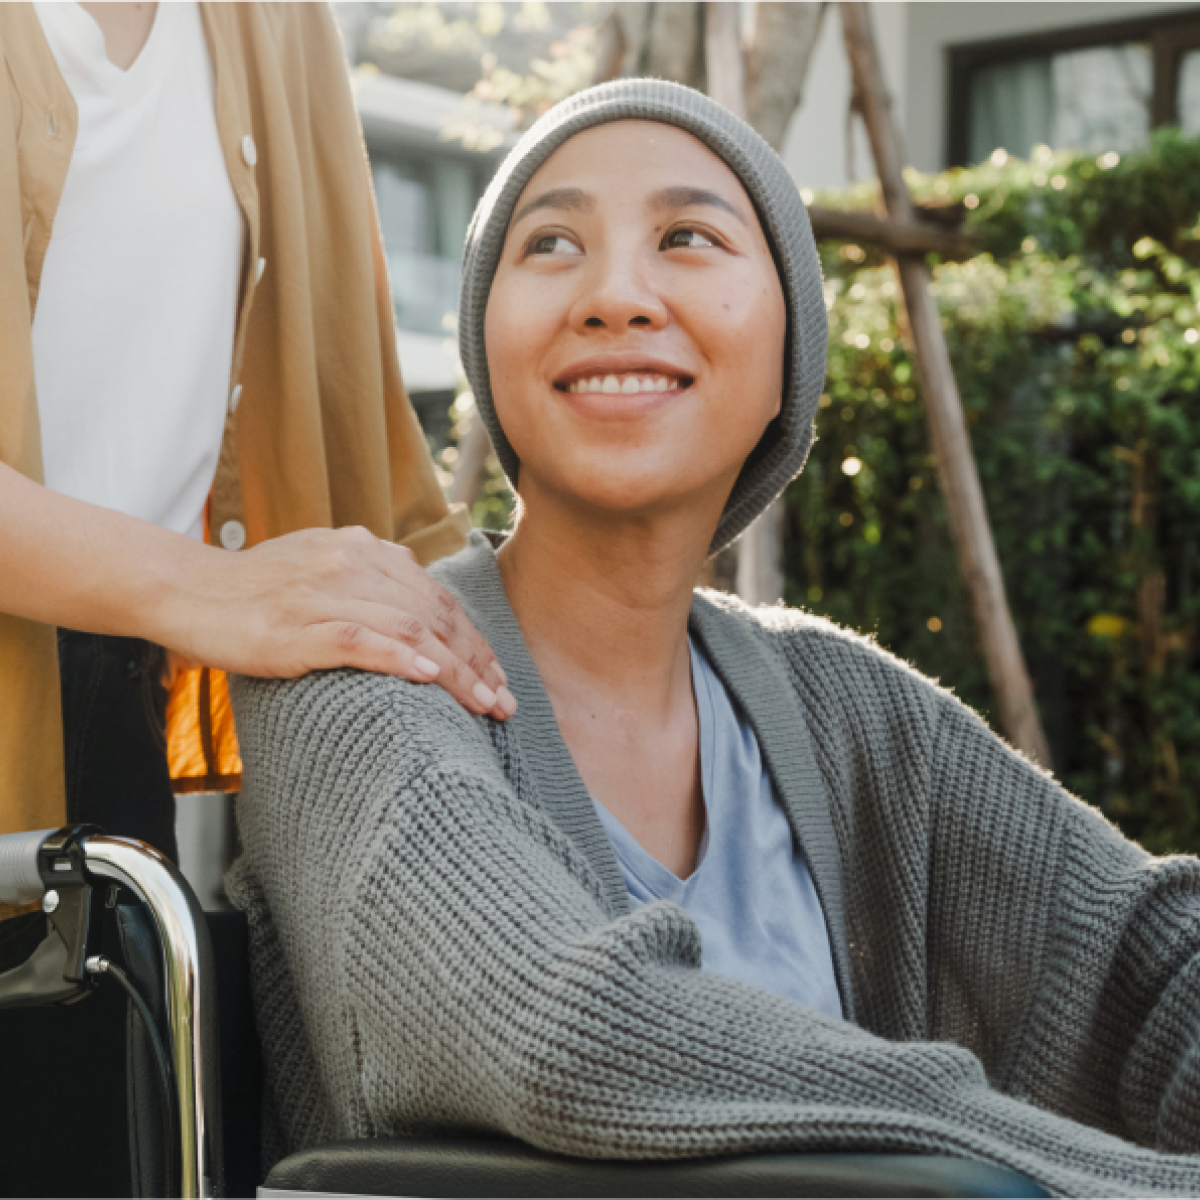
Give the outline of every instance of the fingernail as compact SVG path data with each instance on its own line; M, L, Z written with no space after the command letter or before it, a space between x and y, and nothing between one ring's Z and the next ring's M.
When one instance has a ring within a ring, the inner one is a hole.
M417 670L430 678L436 677L440 671L439 665L426 657L418 655L414 660L414 665Z
M481 682L475 685L473 689L473 694L479 703L486 709L490 709L496 704L497 696L494 692Z
M510 716L516 711L517 705L515 698L506 686L501 686L497 691L497 701L506 715Z

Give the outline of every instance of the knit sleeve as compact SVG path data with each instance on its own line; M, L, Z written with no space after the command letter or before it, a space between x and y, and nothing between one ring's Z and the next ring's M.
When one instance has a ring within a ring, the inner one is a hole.
M419 1129L502 1131L554 1152L597 1157L676 1157L811 1146L953 1153L1011 1166L1068 1189L1105 1192L1092 1167L1121 1176L1131 1170L1130 1147L991 1093L975 1056L949 1043L890 1042L739 982L699 970L698 930L680 908L658 903L616 920L607 918L587 870L563 835L507 784L477 723L436 690L341 671L292 683L240 683L236 696L249 784L240 806L248 867L268 905L284 970L266 967L297 996L305 1033L339 1136L378 1136ZM259 994L259 1007L281 1006L286 996ZM289 1052L265 1036L268 1058Z
M943 1022L957 1020L961 1044L976 1045L1003 1090L1111 1133L1163 1150L1196 1152L1200 1144L1200 861L1191 856L1153 857L1125 838L1098 811L1067 793L1053 778L1010 749L963 706L946 697L935 745L933 779L934 829L930 903L933 1004Z

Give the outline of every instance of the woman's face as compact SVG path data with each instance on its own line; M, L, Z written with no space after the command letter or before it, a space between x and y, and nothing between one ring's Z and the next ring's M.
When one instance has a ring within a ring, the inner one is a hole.
M714 525L744 462L781 406L787 314L782 288L755 210L735 174L689 133L656 122L620 121L583 131L561 146L534 175L516 205L488 303L484 336L498 417L520 461L519 489L531 513L545 495L582 510L643 518L682 507L701 508Z

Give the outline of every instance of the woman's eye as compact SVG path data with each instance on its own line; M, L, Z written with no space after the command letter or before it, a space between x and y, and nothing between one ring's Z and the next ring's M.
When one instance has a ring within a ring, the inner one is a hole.
M663 243L663 249L710 247L717 245L714 240L698 230L689 228L683 228L672 231L665 236Z
M548 234L536 238L530 245L530 253L537 255L547 255L559 253L572 254L581 254L580 248L563 235Z

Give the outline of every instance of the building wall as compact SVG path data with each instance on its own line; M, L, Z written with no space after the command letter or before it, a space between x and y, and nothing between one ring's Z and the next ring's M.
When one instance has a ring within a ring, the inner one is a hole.
M782 156L800 186L812 188L842 187L852 179L870 178L875 174L861 121L855 120L853 164L848 161L847 116L851 91L851 81L837 5L829 3L810 70L804 102L793 118ZM909 4L892 0L871 5L885 78L902 121L905 108L905 78Z
M948 49L956 45L1122 21L1180 9L1179 4L1154 0L1080 0L1076 2L988 2L984 0L909 3L898 0L879 0L871 6L884 72L906 143L908 161L922 170L938 170L947 164ZM801 187L841 187L852 179L870 178L874 173L864 132L855 120L853 164L848 163L847 131L850 79L836 7L830 4L811 70L804 105L793 120L784 149L784 159Z
M1076 2L1043 2L1035 3L972 2L968 3L933 2L904 4L908 11L906 124L905 129L910 162L924 171L939 169L947 163L948 48L956 45L1122 21L1180 9L1178 4L1148 0L1080 0Z

